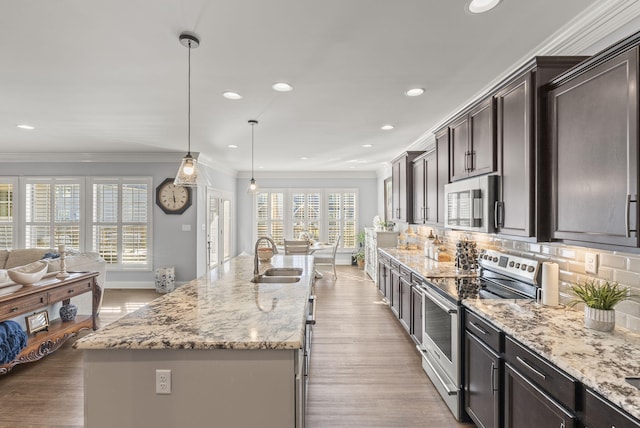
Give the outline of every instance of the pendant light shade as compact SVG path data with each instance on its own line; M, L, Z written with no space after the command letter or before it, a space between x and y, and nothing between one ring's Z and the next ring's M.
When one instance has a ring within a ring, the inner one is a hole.
M182 160L174 182L175 185L190 187L196 187L198 175L197 160L192 157L190 150L190 138L191 134L190 125L191 101L191 65L190 61L191 55L191 49L199 47L200 40L192 33L183 32L179 38L181 44L188 48L188 151Z
M249 120L248 123L252 126L251 141L251 178L249 186L247 192L250 193L255 193L257 189L257 185L254 176L254 127L258 124L258 120Z

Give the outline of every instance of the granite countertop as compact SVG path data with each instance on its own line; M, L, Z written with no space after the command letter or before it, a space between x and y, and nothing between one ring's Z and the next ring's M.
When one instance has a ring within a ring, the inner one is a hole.
M477 272L463 273L458 272L454 262L439 262L424 256L423 250L399 250L395 248L380 248L379 250L411 270L424 279L429 281L430 285L440 290L454 299L459 300L470 297L476 297L480 285L472 279L477 277Z
M206 276L196 279L157 299L136 311L76 341L74 347L80 349L298 349L302 346L307 315L306 310L314 275L313 256L289 256L275 255L270 264L260 264L261 273L269 267L298 267L303 269L301 280L296 283L265 283L255 284L249 281L253 278L253 256L238 256L225 263Z
M612 333L599 332L585 328L583 312L561 307L542 306L530 300L492 300L468 299L463 301L464 306L488 320L496 326L583 383L640 420L640 391L626 382L624 378L628 376L640 376L640 334L617 326Z

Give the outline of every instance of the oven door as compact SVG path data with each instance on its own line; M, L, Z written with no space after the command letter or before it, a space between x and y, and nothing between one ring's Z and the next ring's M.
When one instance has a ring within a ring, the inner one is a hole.
M460 420L459 386L460 382L459 355L459 311L457 306L426 285L423 288L425 298L423 300L423 344L419 347L423 360L423 368L427 374L456 419Z

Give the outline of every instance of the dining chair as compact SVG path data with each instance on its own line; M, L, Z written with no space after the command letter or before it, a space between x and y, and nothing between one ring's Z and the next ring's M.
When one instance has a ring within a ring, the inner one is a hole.
M309 242L305 240L289 240L285 239L284 242L285 255L302 254L309 254Z
M337 279L336 266L335 260L338 246L341 238L341 236L339 233L330 253L323 254L320 252L316 253L315 258L314 256L314 261L316 268L320 265L331 266L333 273L333 280Z

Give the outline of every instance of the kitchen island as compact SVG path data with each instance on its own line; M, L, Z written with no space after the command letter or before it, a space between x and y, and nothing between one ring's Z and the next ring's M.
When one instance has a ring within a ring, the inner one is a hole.
M253 257L239 256L213 270L205 277L196 279L98 331L79 339L74 346L84 351L85 391L85 426L95 427L252 426L298 427L304 424L305 343L313 278L313 256L285 256L275 255L269 265L261 265L261 272L269 267L301 268L302 272L298 282L253 283Z

